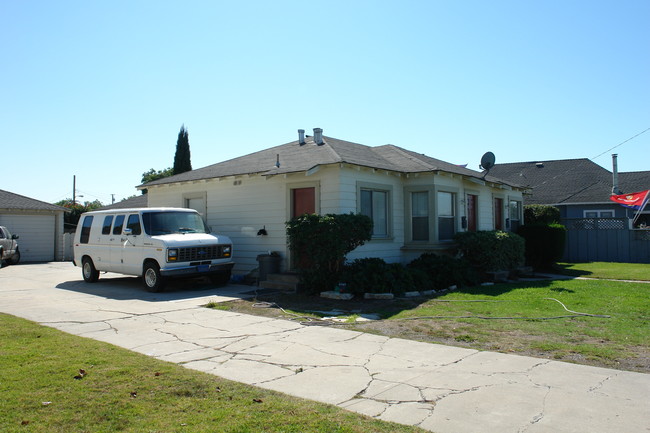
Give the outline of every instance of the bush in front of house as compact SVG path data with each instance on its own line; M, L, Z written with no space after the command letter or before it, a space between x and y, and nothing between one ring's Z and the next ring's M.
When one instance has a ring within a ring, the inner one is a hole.
M505 271L515 269L525 263L525 243L524 238L514 233L501 231L478 231L476 232L460 232L456 234L454 238L462 255L478 272L482 273L494 271Z
M525 224L544 224L542 225L556 224L560 222L560 211L558 207L547 205L533 204L524 206L524 220Z
M460 259L445 255L440 255L432 253L424 253L418 258L414 260L407 265L407 269L417 272L423 273L425 277L424 283L426 287L419 287L418 290L442 290L454 285L458 286L478 284L479 280L475 270L469 264L466 260Z
M345 265L341 280L346 283L346 290L352 293L359 294L366 293L392 293L395 286L394 278L388 264L382 258L364 258L357 259Z
M566 227L560 224L525 224L519 228L518 232L526 241L525 255L527 264L541 270L550 269L556 263L561 260L564 254L566 239Z
M367 215L351 214L329 214L325 215L307 214L297 217L286 223L288 243L294 258L294 263L306 292L311 293L333 290L340 280L340 274L346 254L368 241L371 237L373 222Z

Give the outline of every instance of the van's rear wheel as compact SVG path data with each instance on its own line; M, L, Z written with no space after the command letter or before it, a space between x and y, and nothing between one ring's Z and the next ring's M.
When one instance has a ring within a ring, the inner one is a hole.
M96 269L92 260L88 257L84 257L82 261L82 273L84 280L89 283L95 283L99 278L99 273Z
M165 279L160 272L160 268L158 264L154 262L148 262L144 264L143 275L143 280L146 287L147 291L152 292L158 292L162 290L165 284Z

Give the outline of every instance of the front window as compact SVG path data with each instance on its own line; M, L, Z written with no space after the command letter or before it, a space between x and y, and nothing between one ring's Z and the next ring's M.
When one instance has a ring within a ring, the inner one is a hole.
M367 189L360 189L360 213L370 217L373 221L373 237L388 237L388 192L379 190Z
M585 211L584 212L584 218L613 218L615 213L611 210L587 210Z
M452 240L455 234L455 203L454 194L449 192L441 192L437 192L438 238L441 241L447 241Z
M142 212L142 218L145 232L152 236L180 233L180 234L191 233L209 233L202 219L198 213L190 212L164 211L166 212Z
M412 240L417 241L429 241L429 205L428 192L424 191L425 192L413 192L411 195L411 207L412 229Z
M521 220L521 201L509 201L509 209L510 229L512 232L516 232L520 226Z

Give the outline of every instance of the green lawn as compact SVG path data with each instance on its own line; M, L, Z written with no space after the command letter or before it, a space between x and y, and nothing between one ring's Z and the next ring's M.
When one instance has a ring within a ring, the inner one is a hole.
M615 367L625 358L630 364L626 368L634 369L635 361L642 370L647 367L647 356L650 351L650 284L592 280L569 280L529 283L503 284L465 288L425 302L415 308L383 312L388 321L413 321L421 327L428 328L432 336L452 338L458 342L475 343L481 348L504 351L545 354L553 358L571 360L580 359L596 361L600 364ZM584 313L594 315L590 316L575 313Z
M650 281L650 264L625 263L607 262L591 262L587 263L560 263L559 265L564 274L572 276L580 276L592 278L607 279L639 280L644 281Z
M519 281L510 283L466 288L433 297L398 299L391 301L366 301L358 298L352 301L337 301L297 294L267 294L251 300L240 300L219 304L218 308L245 313L297 320L301 317L331 316L331 310L341 310L344 317L355 317L360 314L378 314L383 320L352 324L336 323L332 325L386 336L533 356L586 364L650 373L650 283L611 281L603 279L574 279L568 280L529 282ZM647 264L589 263L585 264L563 264L566 270L578 275L603 278L649 280ZM566 311L562 305L575 312L592 314L596 316L579 315ZM266 301L269 308L258 308L262 304L257 301Z
M236 432L415 432L421 429L378 421L331 406L295 398L278 393L240 384L164 362L101 342L74 336L18 318L0 314L0 432ZM86 371L82 377L80 369Z

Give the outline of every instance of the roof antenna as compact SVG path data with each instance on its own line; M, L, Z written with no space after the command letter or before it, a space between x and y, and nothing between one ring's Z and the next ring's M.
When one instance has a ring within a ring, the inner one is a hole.
M495 155L491 152L487 152L481 157L481 162L479 167L485 171L483 178L484 180L487 175L492 167L494 167L495 163Z

